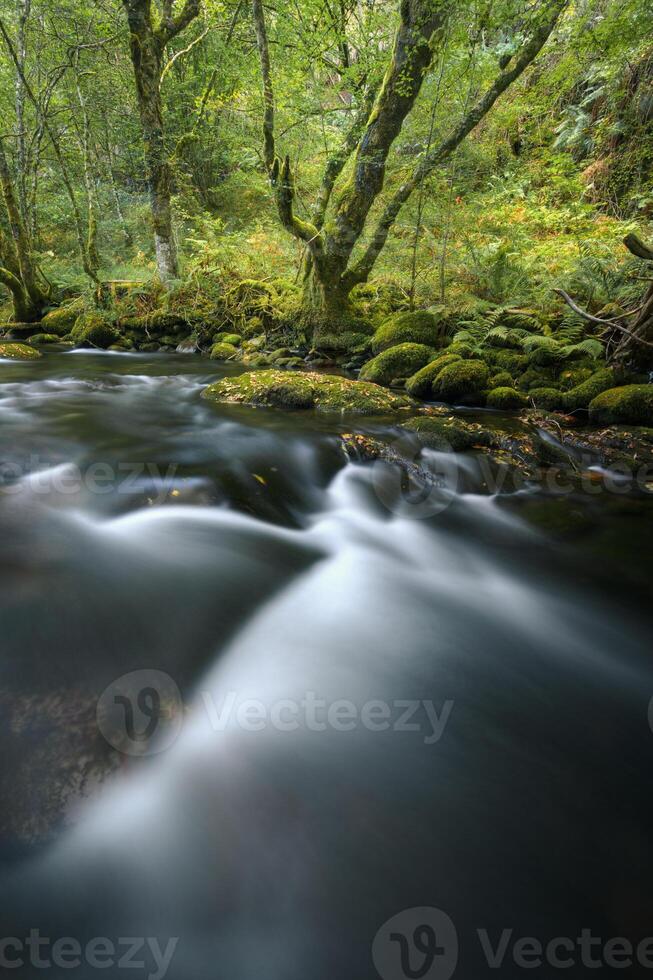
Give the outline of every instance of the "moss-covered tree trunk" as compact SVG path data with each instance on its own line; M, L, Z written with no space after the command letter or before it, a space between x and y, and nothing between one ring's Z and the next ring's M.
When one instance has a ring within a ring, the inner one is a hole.
M130 51L134 72L149 186L157 267L162 282L166 283L178 276L178 261L174 238L171 202L172 176L165 148L162 103L160 89L166 45L186 27L199 13L200 0L187 0L178 16L173 15L174 0L163 0L160 23L155 23L151 0L123 0L130 31Z
M32 255L31 241L21 214L2 140L0 137L0 189L6 212L9 235L0 234L0 281L10 290L14 311L14 320L21 322L32 322L39 319L48 301L47 292L40 286L38 271Z

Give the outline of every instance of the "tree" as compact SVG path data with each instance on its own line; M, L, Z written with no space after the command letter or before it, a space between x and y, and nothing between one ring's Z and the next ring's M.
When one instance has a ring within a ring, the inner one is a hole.
M0 136L0 187L7 217L8 233L3 232L0 226L0 281L8 289L11 294L15 320L19 322L32 322L39 319L48 301L48 290L41 285L36 265L33 258L31 240L21 213L2 139Z
M272 76L262 0L252 0L263 81L265 154L282 224L295 238L303 242L309 256L304 293L304 317L317 336L326 328L330 334L346 330L350 319L347 314L349 295L354 287L367 281L400 212L419 184L448 158L491 109L497 100L522 74L535 59L550 36L569 0L544 0L527 20L526 36L519 48L500 63L500 70L487 90L469 109L454 130L420 160L410 178L404 182L388 202L361 258L352 262L352 253L362 236L372 207L383 190L388 155L418 96L426 74L442 46L443 33L456 5L442 0L401 0L392 54L370 113L357 117L340 150L327 164L322 185L309 222L296 215L294 180L289 155L281 162L274 149L274 102ZM352 175L335 195L336 181L353 155Z
M157 23L151 0L123 0L130 32L130 51L134 72L149 186L157 267L162 282L166 283L178 276L178 260L174 237L171 206L171 169L166 154L161 93L161 86L166 46L186 28L200 13L200 0L186 0L180 13L174 16L174 0L163 0L160 19Z

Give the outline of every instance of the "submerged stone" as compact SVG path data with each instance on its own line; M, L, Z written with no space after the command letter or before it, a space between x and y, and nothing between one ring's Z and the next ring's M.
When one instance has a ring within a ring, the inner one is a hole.
M414 403L404 396L398 395L372 383L351 380L337 376L307 372L290 373L273 369L246 373L234 378L226 378L206 388L203 393L204 398L218 402L237 403L294 410L301 409L313 409L325 412L347 412L367 415L384 414L411 407Z

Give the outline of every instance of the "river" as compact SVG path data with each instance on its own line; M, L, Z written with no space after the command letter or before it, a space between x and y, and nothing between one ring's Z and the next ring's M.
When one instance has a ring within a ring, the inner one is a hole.
M339 435L354 430L394 439L392 423L212 405L199 398L204 385L233 370L192 356L51 352L37 362L0 362L0 698L3 751L0 767L0 936L13 939L0 950L20 977L154 977L175 980L343 980L523 976L513 942L527 935L544 945L553 937L626 937L634 944L653 933L651 857L653 735L648 717L653 688L650 626L653 527L649 498L617 492L556 493L532 486L490 494L477 457L430 454L446 479L425 495L392 496L400 478L390 465L348 462ZM412 956L412 973L399 958L402 943L383 934L384 924L396 915ZM435 958L415 938L430 914L440 929ZM491 969L483 936L495 947L511 931L500 969ZM33 932L48 939L34 960Z

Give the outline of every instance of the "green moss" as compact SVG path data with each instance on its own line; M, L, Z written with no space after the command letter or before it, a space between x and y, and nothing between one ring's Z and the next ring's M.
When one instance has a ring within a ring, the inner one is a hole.
M529 389L528 399L533 401L536 407L554 411L559 410L563 408L563 393L556 389L549 387Z
M212 360L231 360L238 357L239 352L237 347L232 344L220 342L213 345L210 355Z
M488 384L490 390L503 387L512 388L515 386L514 381L510 374L506 371L502 371L491 377Z
M433 395L435 399L450 403L461 404L483 404L485 400L484 391L487 387L489 379L489 372L485 362L478 360L456 362L445 367L440 373L433 384Z
M528 400L527 396L511 387L498 387L489 392L487 396L487 405L492 408L506 410L525 408L528 404Z
M455 355L461 359L469 359L476 358L478 355L470 345L461 342L450 344L447 348L447 353Z
M272 363L285 359L292 358L293 356L292 350L286 347L282 347L275 350L271 352L268 356L269 361Z
M22 343L0 343L0 359L25 360L32 360L40 358L43 355L38 351Z
M338 354L342 353L357 354L367 354L370 350L370 336L359 330L346 330L341 333L331 333L326 330L317 330L314 335L314 347L324 352Z
M119 340L120 335L110 322L97 312L87 312L78 317L71 332L72 339L79 345L84 344L99 348L106 349Z
M413 404L410 400L371 383L355 381L332 375L325 375L309 372L288 373L274 369L247 373L234 378L224 379L208 387L203 393L203 397L218 402L238 403L288 409L314 409L325 412L344 412L368 415L387 414L403 408L409 408Z
M590 404L598 395L614 386L614 374L610 368L597 371L587 380L564 394L563 399L563 408L569 412L588 408Z
M508 350L501 350L493 349L483 353L483 359L493 366L498 370L507 371L514 378L525 371L528 367L526 355L514 353Z
M375 353L379 353L387 349L403 343L414 343L426 345L432 347L443 347L447 342L445 318L441 314L423 311L397 313L390 317L377 329L372 339L372 347Z
M568 391L582 384L591 378L595 372L596 368L577 367L577 368L565 370L559 374L559 380L560 388L564 391Z
M60 342L61 338L55 334L39 333L31 336L28 340L29 343L37 346L47 344L55 344Z
M535 388L539 388L550 387L555 379L555 371L541 367L537 368L531 367L518 377L516 386L519 390L527 392Z
M238 348L242 343L242 339L240 335L233 333L222 332L214 335L213 339L214 343L223 343L231 345Z
M403 428L417 433L422 444L428 448L446 452L463 452L468 450L478 442L479 433L469 429L463 424L450 419L440 419L429 417L415 417L404 423Z
M85 305L83 299L79 298L70 303L60 307L50 312L44 316L41 322L41 326L43 333L54 334L58 336L63 336L70 332L77 319L85 310Z
M403 343L385 350L364 365L360 373L360 379L383 385L389 385L393 380L412 376L421 368L436 357L436 353L433 348L421 344L411 343Z
M422 368L409 378L406 384L406 390L410 396L427 400L433 397L433 383L443 369L447 366L462 360L459 355L447 353L435 359Z
M602 425L617 423L648 426L653 425L653 385L628 385L621 387L608 389L604 391L591 401L589 408L591 421Z

